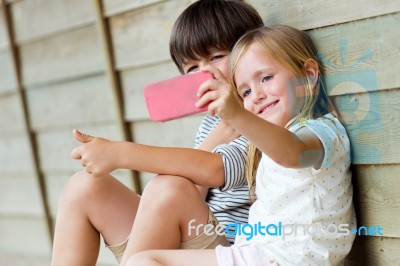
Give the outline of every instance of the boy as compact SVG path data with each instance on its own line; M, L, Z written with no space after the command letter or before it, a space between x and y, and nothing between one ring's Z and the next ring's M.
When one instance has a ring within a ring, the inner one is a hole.
M53 265L95 265L99 248L99 239L100 233L119 261L124 254L122 264L135 252L150 249L199 248L212 248L220 244L229 245L224 236L200 234L188 230L190 220L195 220L190 226L198 226L210 223L214 225L218 223L247 222L249 203L247 186L243 180L247 141L241 137L230 144L226 145L238 137L234 131L214 117L206 116L196 136L196 149L208 151L200 154L214 163L200 165L191 164L188 168L195 175L201 175L212 184L217 177L222 181L230 180L218 189L199 188L200 194L192 182L184 178L170 175L157 176L147 185L141 198L111 176L103 174L101 178L96 178L84 171L79 172L71 177L60 199L53 250ZM193 72L208 64L212 64L228 75L228 56L233 45L246 31L262 26L262 20L256 11L243 1L201 0L194 3L185 10L176 21L171 37L170 47L172 58L182 73ZM126 155L115 155L128 150L128 146L136 145L135 148L148 148L133 143L115 142L89 136L74 132L74 136L84 144L73 151L73 157L82 161L84 167L88 170L85 154L93 154L105 157L109 153L108 167L117 158L134 158ZM148 172L164 163L160 161L153 161L149 168L144 167ZM197 154L193 160L200 160ZM214 153L209 152L217 147ZM103 165L94 163L98 167ZM164 174L169 171L160 171ZM115 167L119 162L110 167Z

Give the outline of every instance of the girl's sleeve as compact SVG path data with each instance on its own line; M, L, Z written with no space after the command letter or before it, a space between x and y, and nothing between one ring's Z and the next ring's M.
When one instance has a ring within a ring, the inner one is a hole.
M245 173L246 169L247 153L248 141L244 136L234 140L228 144L223 144L216 147L213 151L214 153L218 153L222 155L224 167L225 177L225 183L223 187L219 187L221 191L225 191L233 189L233 188L243 186L247 184Z
M337 119L320 119L316 120L309 120L304 126L308 128L312 132L319 138L324 148L324 157L320 168L330 168L336 159L335 157L339 154L343 154L347 156L346 157L350 157L350 147L349 143L348 136L345 129ZM296 128L292 128L294 132L298 130L300 126ZM347 161L351 160L348 158Z

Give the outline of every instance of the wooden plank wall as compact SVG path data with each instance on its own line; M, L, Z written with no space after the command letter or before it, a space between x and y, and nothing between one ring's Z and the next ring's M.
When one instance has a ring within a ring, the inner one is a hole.
M71 137L71 128L78 128L88 133L116 140L126 138L140 143L167 146L192 146L196 129L201 119L200 115L163 124L150 122L143 101L142 88L149 82L179 74L169 57L168 44L170 31L174 21L181 11L195 0L98 0L90 1L68 0L2 0L0 8L0 123L5 126L0 127L0 234L0 251L31 257L50 257L51 235L47 218L54 220L59 196L68 177L80 168L79 163L69 158L69 153L77 144ZM288 24L308 31L318 44L322 58L326 64L329 91L341 111L352 141L353 149L355 199L359 225L369 226L378 225L384 228L384 236L358 236L348 261L348 265L392 265L400 261L400 233L397 227L400 221L399 181L400 171L400 135L397 131L400 114L398 104L400 96L400 41L398 30L400 23L400 2L393 0L356 0L350 5L346 0L328 1L315 0L305 1L284 0L280 1L248 0L261 14L266 24ZM121 170L114 174L133 189L132 172ZM104 48L101 32L105 29L110 35L111 54ZM99 263L112 264L113 260L108 251L102 249ZM116 77L116 88L122 96L121 106L117 104L111 79L112 74ZM96 12L95 4L103 6L100 16L105 22L106 28L101 28ZM152 174L140 173L141 186L145 186ZM4 17L5 10L10 12L10 20ZM111 67L107 62L107 57L112 59ZM8 28L12 30L11 39L7 32ZM24 107L19 88L26 103ZM127 129L128 136L124 135L123 128ZM33 136L33 140L28 137L27 132ZM122 124L118 117L122 113Z

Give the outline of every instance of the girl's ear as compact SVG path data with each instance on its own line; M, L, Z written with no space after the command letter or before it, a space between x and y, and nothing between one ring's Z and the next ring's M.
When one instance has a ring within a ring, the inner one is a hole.
M307 73L307 75L310 80L312 86L316 86L315 85L318 79L319 73L319 66L317 62L313 59L309 59L305 62L304 67Z

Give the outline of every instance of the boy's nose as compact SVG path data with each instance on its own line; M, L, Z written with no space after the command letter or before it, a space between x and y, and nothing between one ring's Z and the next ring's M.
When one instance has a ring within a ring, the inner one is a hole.
M211 63L206 60L201 60L199 63L199 67L202 68L207 66L210 65L210 64Z

